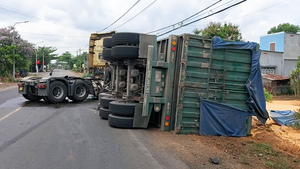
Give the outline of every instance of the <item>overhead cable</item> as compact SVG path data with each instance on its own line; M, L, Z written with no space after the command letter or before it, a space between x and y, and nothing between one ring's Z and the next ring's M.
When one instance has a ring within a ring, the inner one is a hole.
M242 3L246 1L247 0L242 0L244 1L241 1L232 5L229 6L218 11L213 13L201 18L197 19L186 24L179 26L181 27L174 28L171 30L158 35L158 37L166 34L176 30L178 29L186 26L199 21L214 15L220 13L233 7Z
M99 31L96 32L101 32L105 30L114 24L118 21L132 9L135 5L139 3L140 0L138 0L130 9L129 7L129 11L128 9L123 15L120 16L122 17L120 17L115 21L111 24L105 28Z
M147 33L148 34L156 32L162 30L172 27L176 24L181 24L185 21L193 17L206 10L210 8L220 2L222 1L220 0L203 9L187 18L181 21L171 25L158 29Z
M155 0L154 1L142 10L137 14L130 19L125 22L119 26L113 29L114 30L118 29L119 28L129 22L137 16L144 11L153 4L155 4L153 3L157 1Z

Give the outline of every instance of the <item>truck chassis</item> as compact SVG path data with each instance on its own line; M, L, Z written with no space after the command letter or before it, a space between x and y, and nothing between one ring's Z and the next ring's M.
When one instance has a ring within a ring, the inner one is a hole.
M104 82L102 79L94 78L84 78L73 76L64 76L62 77L27 77L22 79L18 85L18 92L23 95L24 98L30 101L39 101L42 99L48 103L59 103L64 101L67 97L71 100L77 102L84 101L88 96L90 94L94 96L94 98L98 98L98 94L102 92L106 91L103 86Z

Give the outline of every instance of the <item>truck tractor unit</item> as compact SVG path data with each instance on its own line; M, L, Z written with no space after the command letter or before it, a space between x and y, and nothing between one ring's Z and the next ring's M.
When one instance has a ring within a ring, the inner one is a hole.
M18 85L18 92L23 95L24 98L30 101L38 101L42 99L48 103L60 103L65 101L66 97L76 102L84 101L88 96L90 94L97 98L99 95L99 93L104 91L103 84L103 80L99 79L87 78L83 78L71 76L57 77L49 76L51 77L27 77L22 79Z

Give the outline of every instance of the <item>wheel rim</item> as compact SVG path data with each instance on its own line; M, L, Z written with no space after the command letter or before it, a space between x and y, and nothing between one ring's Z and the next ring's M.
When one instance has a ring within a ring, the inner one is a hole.
M86 88L80 85L81 86L78 86L75 90L75 92L78 97L82 97L86 95Z
M64 91L62 87L61 86L57 86L53 88L52 93L52 94L55 99L59 99L64 95Z

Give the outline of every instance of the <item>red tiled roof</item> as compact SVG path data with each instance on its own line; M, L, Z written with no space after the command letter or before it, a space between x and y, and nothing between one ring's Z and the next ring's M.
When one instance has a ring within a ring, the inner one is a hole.
M285 77L280 75L272 74L263 74L262 77L263 78L271 80L286 80L291 79L289 77Z

